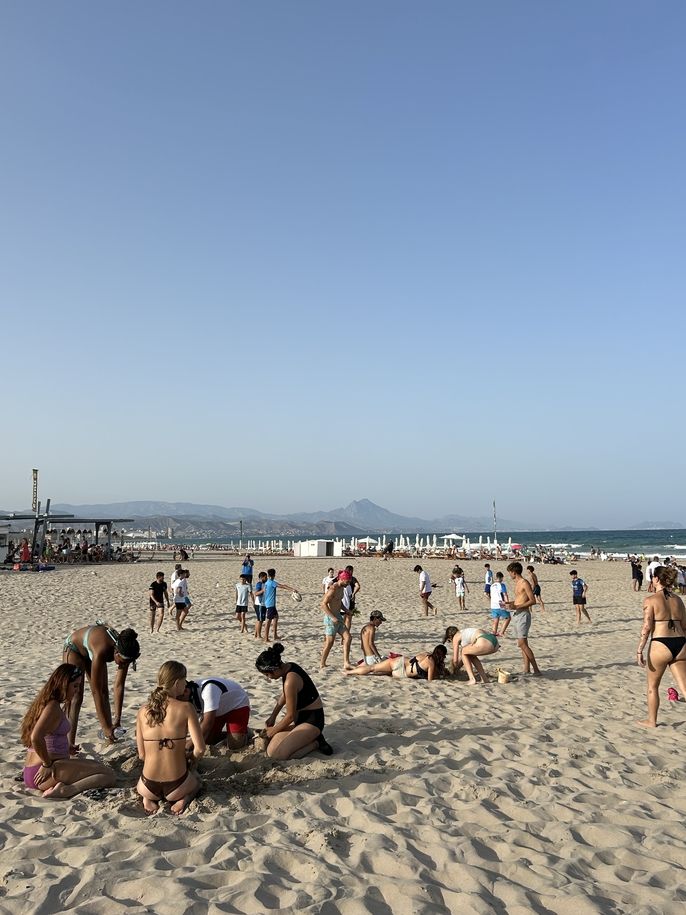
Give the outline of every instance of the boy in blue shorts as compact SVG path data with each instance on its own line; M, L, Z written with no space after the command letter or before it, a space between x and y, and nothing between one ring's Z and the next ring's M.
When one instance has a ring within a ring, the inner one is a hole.
M511 620L511 614L506 608L506 603L508 599L507 589L503 580L504 578L503 573L499 572L495 574L495 580L491 585L490 594L491 617L493 620L493 635L499 636L498 628L500 619L504 620L504 624L501 635L504 637Z
M267 570L267 580L264 587L264 596L263 601L265 609L266 628L264 636L264 641L269 642L270 629L272 624L274 625L273 632L274 640L278 639L278 630L277 589L282 588L291 592L296 592L295 588L279 582L275 578L276 574L276 570L272 568Z

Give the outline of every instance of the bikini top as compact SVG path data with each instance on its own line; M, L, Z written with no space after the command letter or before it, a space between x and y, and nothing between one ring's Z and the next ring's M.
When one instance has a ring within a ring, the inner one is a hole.
M678 624L684 625L680 618L675 620L671 616L667 619L659 619L654 617L654 622L667 623L669 630L675 630L675 623L680 623ZM665 600L665 606L667 603L667 599L673 596L671 592L666 589L663 589L662 594Z
M143 742L157 742L160 749L168 748L173 749L174 742L181 740L186 740L188 735L183 735L185 736L170 738L166 737L162 738L143 738Z
M410 668L413 674L414 672L418 679L428 679L428 671L420 666L420 664L416 656L410 659Z

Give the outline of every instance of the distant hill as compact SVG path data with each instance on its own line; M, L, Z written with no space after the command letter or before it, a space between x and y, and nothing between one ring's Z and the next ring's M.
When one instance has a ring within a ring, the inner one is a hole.
M663 521L659 522L642 522L635 525L630 529L641 530L679 530L686 529L686 525L678 522L668 521Z

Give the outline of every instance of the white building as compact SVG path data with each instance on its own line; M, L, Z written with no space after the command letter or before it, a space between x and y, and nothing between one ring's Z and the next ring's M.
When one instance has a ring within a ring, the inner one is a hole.
M340 541L317 540L293 542L293 556L303 558L311 558L342 557L343 553L343 543Z

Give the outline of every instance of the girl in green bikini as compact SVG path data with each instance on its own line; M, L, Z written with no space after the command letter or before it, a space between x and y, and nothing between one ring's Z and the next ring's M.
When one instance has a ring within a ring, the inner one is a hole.
M106 739L112 742L116 741L115 729L120 726L125 684L129 666L135 663L140 655L140 646L137 640L137 633L132 629L125 629L120 633L103 623L98 622L94 625L82 627L76 630L65 640L63 648L63 661L81 668L88 678L93 696L96 712ZM82 677L77 692L69 703L70 739L71 752L77 752L76 738L79 716L84 694L84 682ZM114 686L114 721L112 717L109 693L107 665L112 662L116 663L117 671Z
M475 668L483 683L488 682L488 677L478 657L495 653L499 647L498 639L494 634L479 628L466 628L460 631L457 627L451 626L446 629L444 643L451 642L453 651L453 664L456 672L462 661L469 677L468 684L474 686L477 682L474 670Z

